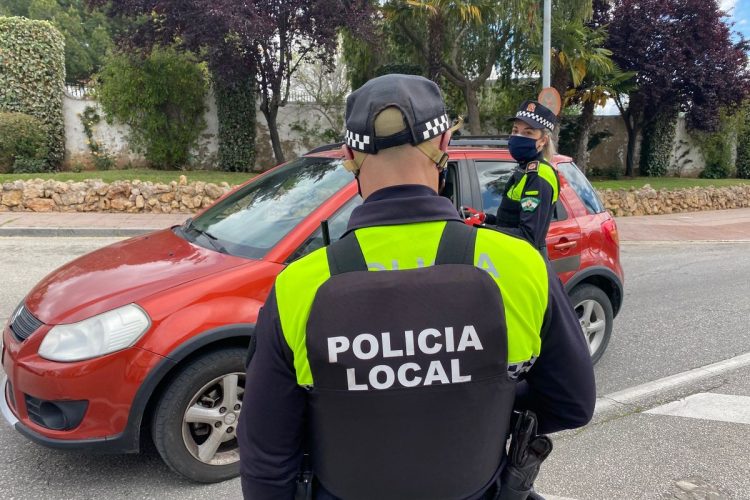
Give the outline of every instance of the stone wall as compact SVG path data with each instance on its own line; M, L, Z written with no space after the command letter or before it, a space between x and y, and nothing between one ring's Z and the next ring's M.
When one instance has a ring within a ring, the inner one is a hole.
M100 180L90 180L79 182L64 182L40 179L24 181L19 180L3 183L0 192L0 211L71 212L86 212L97 211L102 212L191 213L208 206L232 188L225 181L219 185L202 182L188 183L185 176L181 176L179 181L173 181L167 184L137 181L116 181L110 184L105 183Z
M0 192L0 211L73 212L102 212L191 213L209 206L218 198L232 188L225 181L219 185L202 182L187 182L186 176L180 176L180 180L169 183L154 183L137 181L118 181L108 184L98 180L89 180L80 182L45 180L14 181L3 183ZM713 187L700 187L677 190L655 190L648 186L635 190L601 190L599 194L606 208L615 216L649 215L708 210L750 207L750 184L717 188Z
M658 191L647 185L640 189L620 190L614 190L610 189L599 191L599 195L606 208L615 216L630 216L651 215L750 207L750 185L743 185L729 186L717 188L712 186L673 190L662 189Z
M606 173L616 169L621 175L625 172L627 145L627 131L621 116L596 116L590 132L591 136L599 132L610 134L589 152L588 169L594 168ZM681 116L677 121L667 176L690 177L697 177L705 167L705 161L701 149L687 131L685 118ZM637 173L639 168L641 136L639 136L636 143L634 167ZM732 148L733 160L736 155L736 139Z
M323 140L316 135L316 131L322 131L331 126L320 111L311 103L290 103L280 109L277 119L284 154L290 159L322 144ZM65 130L66 151L64 167L69 168L82 167L91 168L93 164L80 116L88 105L95 108L101 117L105 116L97 101L83 95L78 96L66 92L63 103ZM115 156L117 167L123 167L127 165L140 166L146 163L142 156L131 148L128 141L129 127L119 124L109 124L103 118L100 123L93 127L94 138L105 147L106 151ZM215 169L218 152L218 119L215 98L211 92L206 97L206 112L204 116L207 126L202 132L197 147L193 150L194 166L207 169ZM262 113L258 108L256 127L257 131L256 144L256 171L266 170L278 164L274 158L267 126ZM343 107L339 113L343 117Z

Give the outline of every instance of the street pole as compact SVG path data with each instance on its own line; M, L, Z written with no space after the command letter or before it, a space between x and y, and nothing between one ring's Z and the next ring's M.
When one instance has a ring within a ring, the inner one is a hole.
M550 87L551 57L551 0L544 0L543 49L543 70L542 74L543 84L543 88Z

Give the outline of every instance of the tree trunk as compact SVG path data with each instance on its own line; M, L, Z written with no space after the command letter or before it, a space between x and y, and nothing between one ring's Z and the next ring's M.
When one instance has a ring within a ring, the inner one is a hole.
M445 27L444 21L442 15L437 14L429 17L428 26L428 78L437 83L441 72L443 52Z
M479 104L477 93L477 89L468 83L463 86L462 91L467 105L468 121L468 126L469 130L472 135L481 135L482 133L480 117Z
M628 137L625 175L629 177L633 177L634 171L633 167L634 163L635 148L637 136L637 130L633 127L628 125L627 128Z
M561 123L561 120L564 107L565 96L571 80L568 68L560 65L558 61L553 61L550 85L557 90L561 97L561 108L558 114L558 123ZM552 137L555 144L559 143L560 126L556 126L553 132Z
M588 147L590 133L590 129L593 123L595 104L594 100L588 100L583 104L582 113L579 119L579 131L575 151L575 160L577 165L582 172L586 175L589 154Z
M275 159L277 163L283 163L285 160L281 145L277 122L278 107L270 103L266 106L262 106L261 108L267 123L268 127Z

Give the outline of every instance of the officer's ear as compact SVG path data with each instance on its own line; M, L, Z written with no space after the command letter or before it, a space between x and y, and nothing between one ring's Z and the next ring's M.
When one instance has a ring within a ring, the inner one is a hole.
M344 144L340 147L344 156L344 160L343 164L346 169L356 175L358 174L359 168L354 158L354 153L351 148Z
M439 149L444 152L447 152L453 132L451 129L449 129L441 135L440 141L439 144Z

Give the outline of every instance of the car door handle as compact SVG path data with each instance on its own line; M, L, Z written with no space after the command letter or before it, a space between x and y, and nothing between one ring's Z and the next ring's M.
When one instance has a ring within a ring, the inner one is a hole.
M577 243L576 241L569 241L565 242L555 243L552 247L558 250L566 250L574 247L578 244Z

